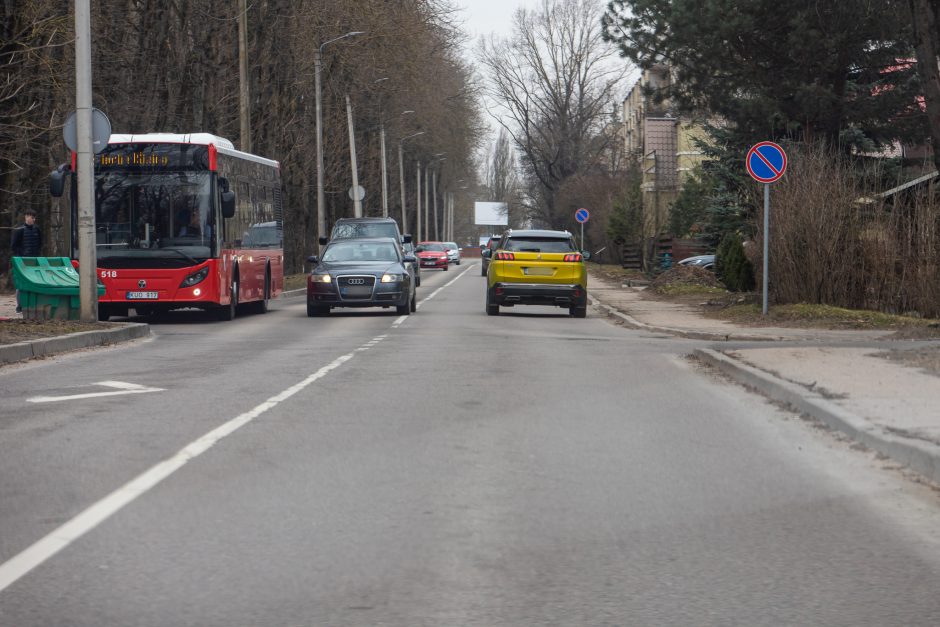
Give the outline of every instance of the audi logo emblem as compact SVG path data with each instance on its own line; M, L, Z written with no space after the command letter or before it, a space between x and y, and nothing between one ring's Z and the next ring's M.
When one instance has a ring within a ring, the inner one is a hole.
M139 280L138 283L138 287L141 288L145 288L147 284L146 281L147 280Z
M352 278L347 280L348 285L364 285L365 283L365 279L361 278Z

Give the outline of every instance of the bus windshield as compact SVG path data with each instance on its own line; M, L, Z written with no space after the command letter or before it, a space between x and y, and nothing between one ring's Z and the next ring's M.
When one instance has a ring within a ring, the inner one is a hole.
M100 173L96 178L95 194L96 210L96 243L99 265L103 267L120 267L123 263L138 264L143 257L161 261L157 265L174 266L191 265L193 261L202 261L216 255L217 247L215 233L216 218L212 192L212 174L208 172L113 172Z

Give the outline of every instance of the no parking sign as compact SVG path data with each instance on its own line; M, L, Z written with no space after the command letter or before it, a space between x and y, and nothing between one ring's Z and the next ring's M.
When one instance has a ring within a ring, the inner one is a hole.
M783 176L787 166L787 157L785 151L775 143L766 141L757 144L750 149L747 155L746 162L747 171L757 181L767 184L775 182Z
M777 143L765 141L752 146L746 156L746 168L750 176L759 182L764 184L764 208L762 306L762 312L765 316L768 311L769 251L770 184L775 182L782 177L787 167L787 157L785 152Z

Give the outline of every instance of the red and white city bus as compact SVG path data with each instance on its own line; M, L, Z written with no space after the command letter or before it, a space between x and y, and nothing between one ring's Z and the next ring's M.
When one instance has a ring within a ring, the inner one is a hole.
M283 290L283 215L279 162L235 150L230 140L207 134L112 134L107 147L95 156L95 203L97 274L107 291L99 299L99 318L106 320L113 315L124 316L132 308L139 316L192 307L215 311L222 320L234 319L238 308L265 313L269 302ZM72 176L71 213L71 258L78 260L76 181ZM53 196L61 196L68 167L62 167L53 174L50 187ZM73 153L71 172L75 171L76 157Z

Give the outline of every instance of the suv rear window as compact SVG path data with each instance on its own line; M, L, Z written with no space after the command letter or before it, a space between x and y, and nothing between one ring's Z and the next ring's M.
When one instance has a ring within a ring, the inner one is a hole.
M536 252L559 253L570 252L575 251L572 241L566 238L540 237L527 236L523 237L509 237L503 250L522 252Z
M353 222L336 224L332 233L332 239L366 238L379 237L389 237L396 241L400 241L400 236L398 230L397 225L393 223L357 223Z

